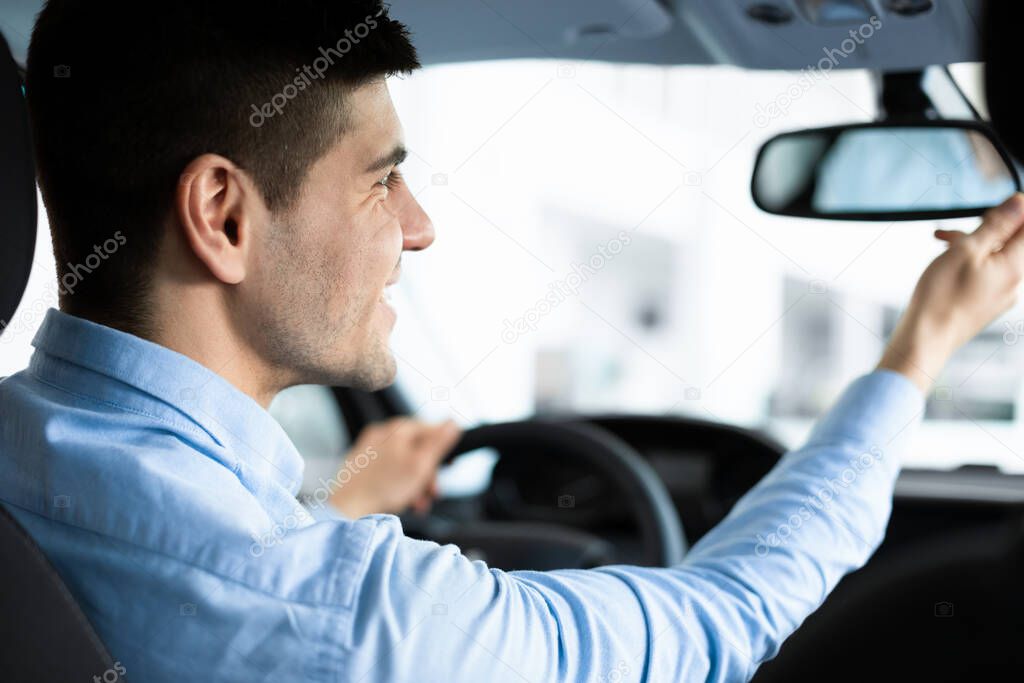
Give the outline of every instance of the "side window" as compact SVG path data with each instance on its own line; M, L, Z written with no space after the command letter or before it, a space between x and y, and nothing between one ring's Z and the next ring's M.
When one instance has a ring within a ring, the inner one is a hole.
M284 390L277 395L269 407L269 412L281 425L305 461L305 470L301 493L308 494L321 485L320 480L329 480L337 474L351 441L339 406L331 390L327 387L316 385L300 385Z

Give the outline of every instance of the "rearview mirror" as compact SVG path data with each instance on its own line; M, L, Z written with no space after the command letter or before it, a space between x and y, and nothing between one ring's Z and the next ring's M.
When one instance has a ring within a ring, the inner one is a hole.
M752 182L754 204L770 214L823 219L885 221L951 218L979 215L1021 189L1019 175L1001 143L989 127L974 121L924 121L918 122L857 124L785 133L766 142L757 156Z

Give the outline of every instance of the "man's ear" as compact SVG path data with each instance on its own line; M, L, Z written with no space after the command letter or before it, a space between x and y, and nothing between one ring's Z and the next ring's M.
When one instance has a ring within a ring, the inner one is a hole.
M179 179L175 199L175 213L186 241L197 258L204 263L214 277L227 284L237 284L245 278L253 245L253 231L254 219L262 206L262 198L245 172L226 158L215 154L204 154L191 161Z

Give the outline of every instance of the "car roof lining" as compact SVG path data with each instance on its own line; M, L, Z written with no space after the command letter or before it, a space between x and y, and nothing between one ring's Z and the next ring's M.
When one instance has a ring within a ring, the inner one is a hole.
M881 24L869 38L847 52L851 30L857 31L864 22L858 19L835 25L817 25L806 11L807 0L772 0L793 19L779 26L752 19L747 11L760 0L507 0L390 0L392 16L409 24L424 64L519 58L537 58L659 64L728 64L755 69L800 70L822 64L821 69L867 68L888 71L916 69L927 65L979 61L979 29L983 0L935 0L933 10L908 18L889 11L890 0L858 0ZM0 29L6 35L16 59L23 64L34 18L43 0L6 0L0 12ZM831 68L820 61L830 53L835 57ZM822 0L827 3L852 0Z

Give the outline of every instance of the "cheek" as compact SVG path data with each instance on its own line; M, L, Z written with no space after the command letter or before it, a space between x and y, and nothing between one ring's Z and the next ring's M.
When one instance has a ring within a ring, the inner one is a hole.
M307 298L306 305L316 309L335 309L339 298L343 295L355 273L350 272L351 265L346 259L351 257L343 247L342 240L337 236L344 234L344 226L329 222L321 218L320 222L310 221L304 223L301 230L292 234L292 239L284 240L275 258L288 259L289 281L276 283L280 287ZM280 292L286 298L290 298L287 292Z
M393 270L399 254L387 241L381 242L382 234L378 234L375 239L345 237L325 243L315 256L319 263L328 289L326 300L329 306L340 315L360 315L360 309L367 311L375 307L385 283Z
M319 288L324 290L321 305L334 312L335 316L360 316L362 309L368 316L371 309L375 307L386 282L390 278L401 254L403 240L400 222L383 206L364 206L346 220L321 214L303 241L301 261L297 266L299 277L320 280Z
M360 240L364 257L366 271L377 273L383 272L385 281L390 276L401 254L403 240L401 226L397 216L384 205L379 205L366 223Z

